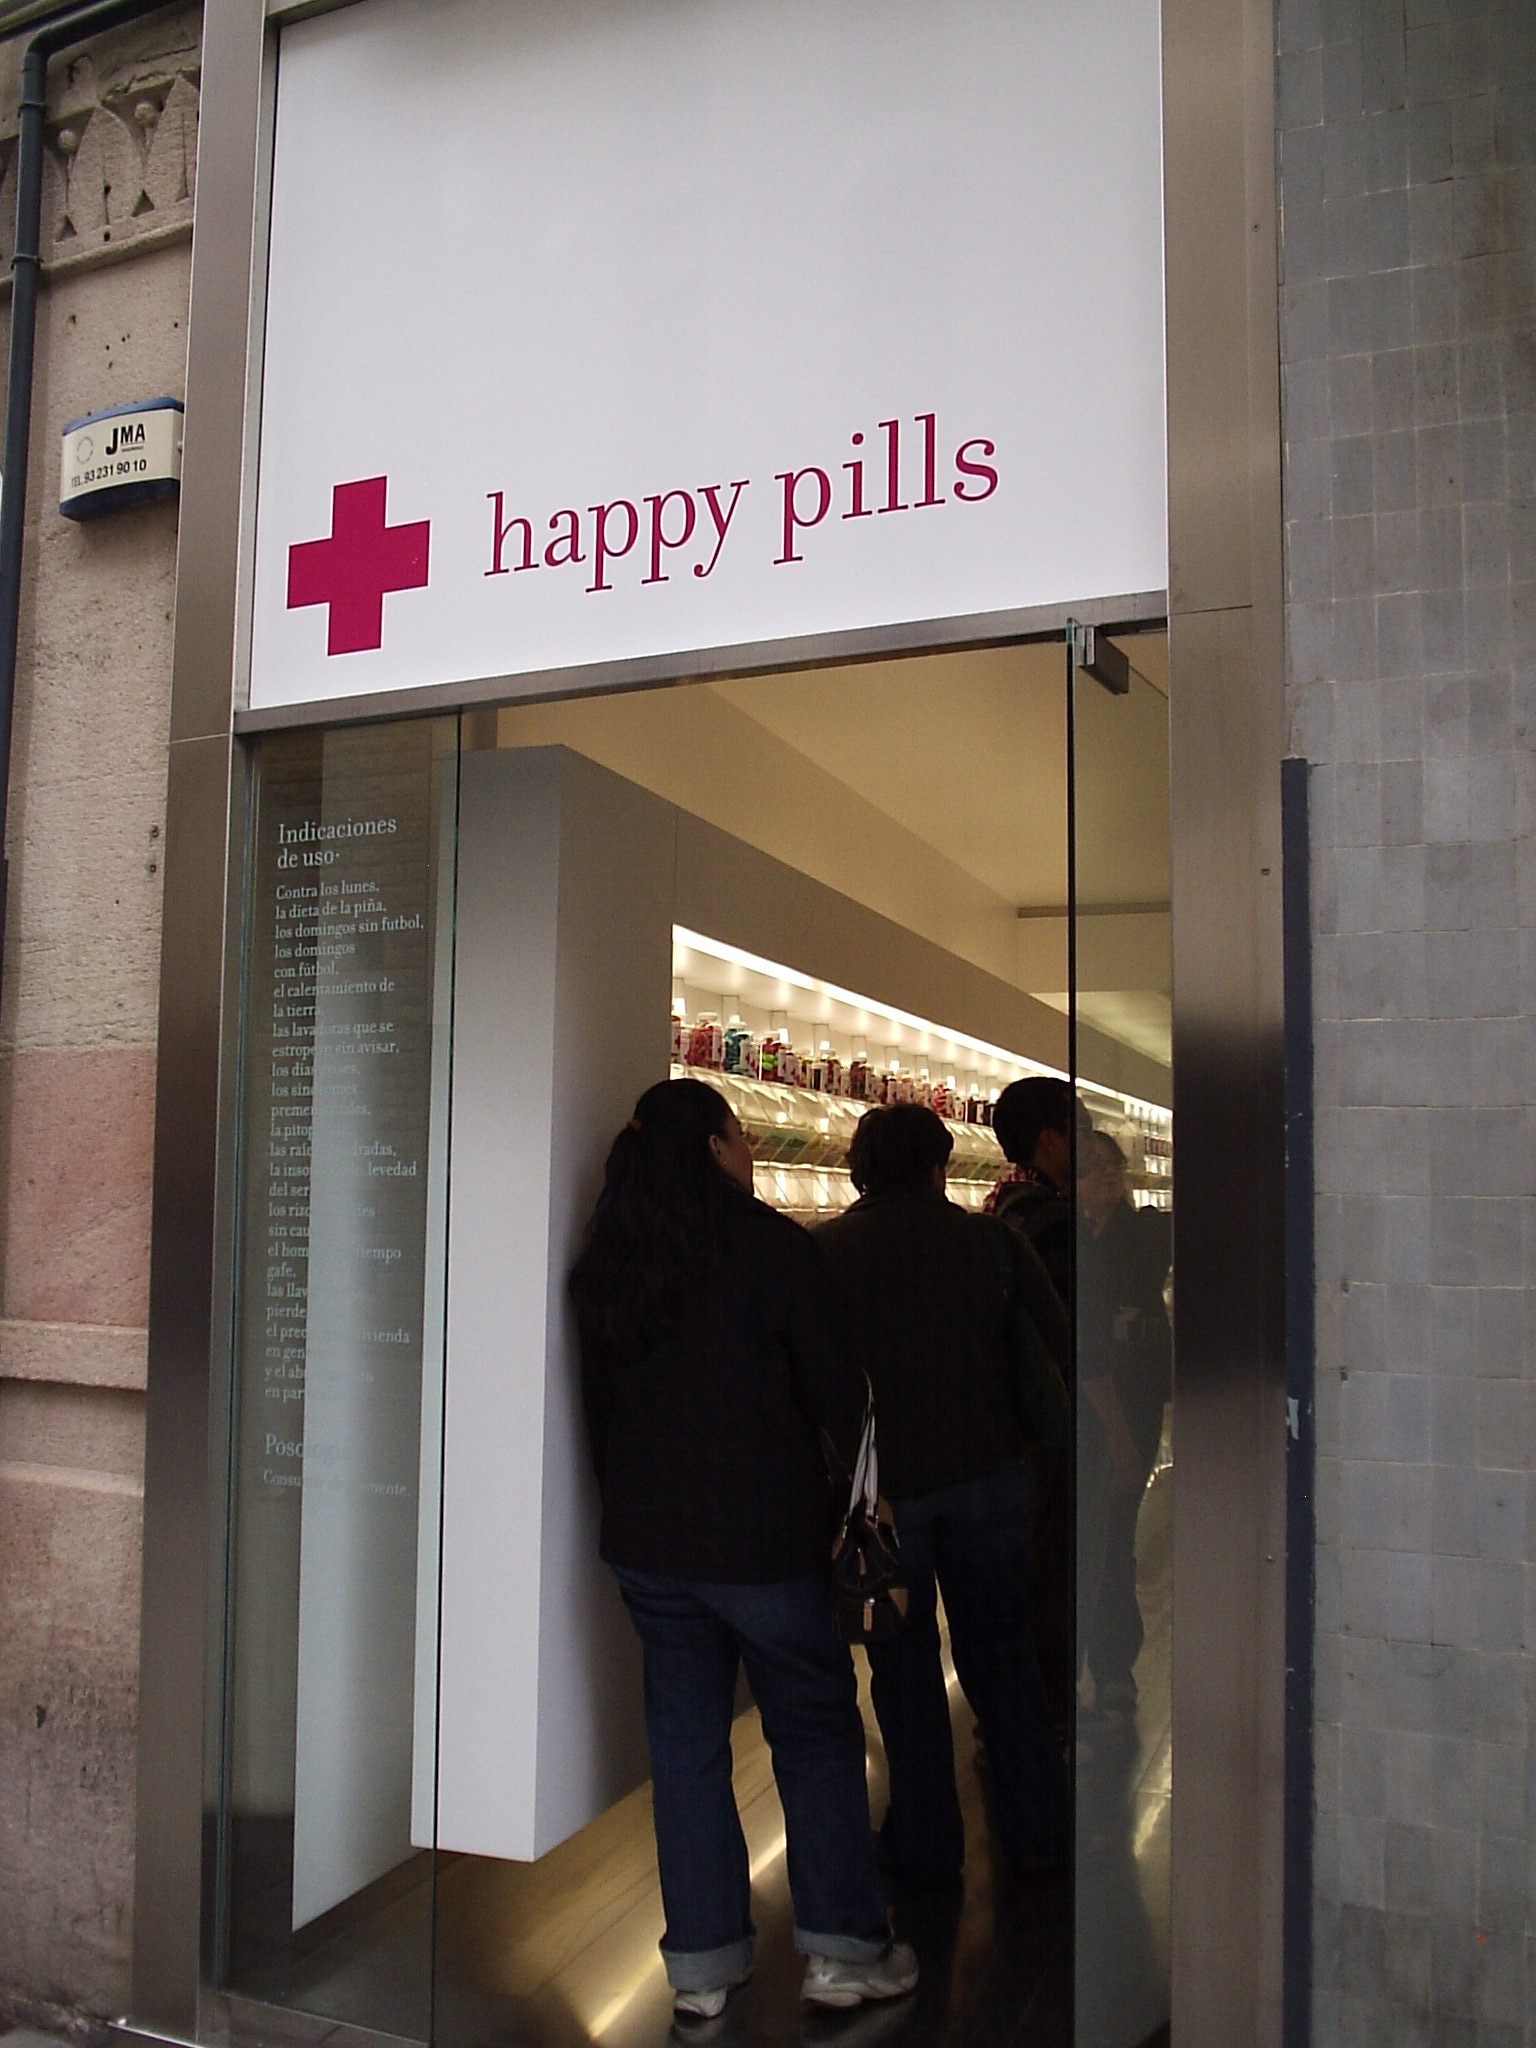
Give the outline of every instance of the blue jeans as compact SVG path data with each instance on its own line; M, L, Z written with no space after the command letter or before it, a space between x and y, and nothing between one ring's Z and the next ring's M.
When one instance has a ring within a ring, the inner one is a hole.
M850 1653L837 1634L826 1575L762 1584L703 1584L619 1568L615 1572L642 1646L655 1831L666 1927L661 1949L673 1988L704 1989L740 1979L752 1967L748 1858L733 1793L730 1738L738 1665L743 1665L761 1716L785 1818L788 1876L796 1919L795 1944L803 1953L863 1962L884 1955L891 1937L874 1859L865 1774L865 1740Z
M870 1647L873 1700L887 1754L891 1803L882 1837L898 1865L910 1871L957 1871L964 1858L964 1831L956 1788L949 1702L942 1669L936 1594L942 1590L957 1675L985 1739L994 1793L994 1822L1003 1854L1016 1869L1065 1861L1071 1841L1071 1793L1030 1623L1036 1481L1029 1465L1017 1462L992 1474L893 1504L909 1598L907 1622L894 1635Z

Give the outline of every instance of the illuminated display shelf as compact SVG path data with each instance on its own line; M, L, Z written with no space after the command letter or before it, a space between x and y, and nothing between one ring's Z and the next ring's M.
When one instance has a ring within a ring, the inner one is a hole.
M848 1174L847 1154L854 1128L870 1104L803 1088L672 1062L670 1077L697 1079L725 1094L746 1134L754 1156L754 1176L759 1195L801 1219L826 1214L850 1205L856 1197ZM979 1209L1007 1164L991 1128L942 1118L955 1143L946 1173L949 1198L964 1206ZM1137 1205L1172 1206L1171 1158L1147 1159L1145 1168L1128 1170L1127 1184ZM1134 1157L1135 1132L1128 1129L1115 1133ZM1100 1127L1109 1128L1112 1119L1100 1116Z
M995 1096L1010 1080L1059 1070L694 932L673 927L674 1014L686 1022L708 1012L807 1048L829 1046L846 1064L858 1053L880 1068L900 1064L909 1073L943 1079L963 1092ZM671 1074L697 1078L726 1094L752 1145L758 1193L776 1206L806 1221L846 1207L856 1198L845 1163L854 1128L869 1103L850 1097L673 1060ZM1127 1185L1134 1203L1168 1209L1172 1202L1171 1116L1165 1108L1120 1093L1085 1078L1079 1086L1095 1125L1115 1136L1128 1156ZM990 1126L944 1118L955 1144L947 1175L950 1198L968 1207L980 1208L1006 1164Z
M830 1168L846 1168L848 1147L859 1119L869 1105L853 1099L721 1071L674 1064L673 1076L701 1079L726 1095L752 1142L754 1157L766 1165ZM949 1177L994 1182L1005 1162L991 1129L944 1118L956 1146L949 1165Z

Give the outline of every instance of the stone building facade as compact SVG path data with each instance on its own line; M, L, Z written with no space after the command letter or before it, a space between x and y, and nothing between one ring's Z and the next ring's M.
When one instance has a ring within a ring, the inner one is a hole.
M1292 744L1314 767L1318 1316L1316 2041L1429 2041L1509 2048L1536 2039L1536 1657L1536 1378L1536 1153L1532 1147L1536 772L1536 8L1462 0L1283 0L1279 10L1279 107L1289 696Z
M1536 1171L1532 1143L1536 892L1536 6L1521 0L1277 0L1275 41L1289 717L1292 750L1312 760L1317 1061L1318 1485L1314 2037L1320 2048L1380 2042L1507 2048L1536 2043L1536 1494ZM143 1400L163 808L177 520L162 507L79 528L56 514L58 432L67 418L132 398L183 393L199 80L199 13L174 6L56 61L50 74L45 240L9 838L11 887L0 1014L0 2015L105 2017L125 2006L129 1956ZM0 53L0 253L12 233L18 44Z
M153 506L91 526L69 523L57 513L59 432L72 417L144 396L183 396L198 97L199 11L179 7L103 37L51 66L40 307L8 844L11 877L0 1010L0 2011L114 2013L126 2004L130 1933L143 1422L162 836L176 543L175 507ZM12 249L20 45L0 49L0 252Z

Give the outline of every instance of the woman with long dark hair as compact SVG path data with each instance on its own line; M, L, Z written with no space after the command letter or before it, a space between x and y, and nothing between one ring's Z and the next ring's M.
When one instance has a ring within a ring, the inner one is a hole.
M865 1779L864 1737L850 1655L836 1633L828 1573L836 1510L818 1432L858 1421L865 1384L837 1347L823 1256L803 1229L753 1197L751 1149L726 1100L705 1084L685 1078L648 1089L613 1145L589 1235L570 1282L581 1338L585 1401L602 1502L601 1554L614 1570L641 1641L658 1860L667 1925L661 1948L678 2013L712 2018L752 1969L748 1859L732 1790L730 1732L738 1667L744 1667L761 1715L784 1812L797 1947L809 1957L803 1996L839 2008L910 1991L918 1975L911 1949L893 1945L874 1862Z

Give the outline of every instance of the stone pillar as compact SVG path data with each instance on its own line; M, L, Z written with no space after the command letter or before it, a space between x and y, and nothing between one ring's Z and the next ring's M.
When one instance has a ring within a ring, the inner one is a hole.
M125 2005L129 1958L146 1312L163 814L176 536L175 507L153 506L76 526L57 513L60 432L67 419L129 400L183 393L197 106L198 12L193 8L122 30L54 63L50 76L44 248L8 842L10 889L0 1021L0 2013L45 2018L61 2009L106 2016ZM14 232L18 42L0 61L0 255Z
M1318 1464L1315 2040L1319 2042L1531 2039L1532 1628L1528 1477L1536 1447L1531 1301L1536 1272L1530 1023L1536 1003L1531 721L1536 710L1536 11L1524 0L1279 0L1289 704L1293 749L1312 758L1317 1052Z

